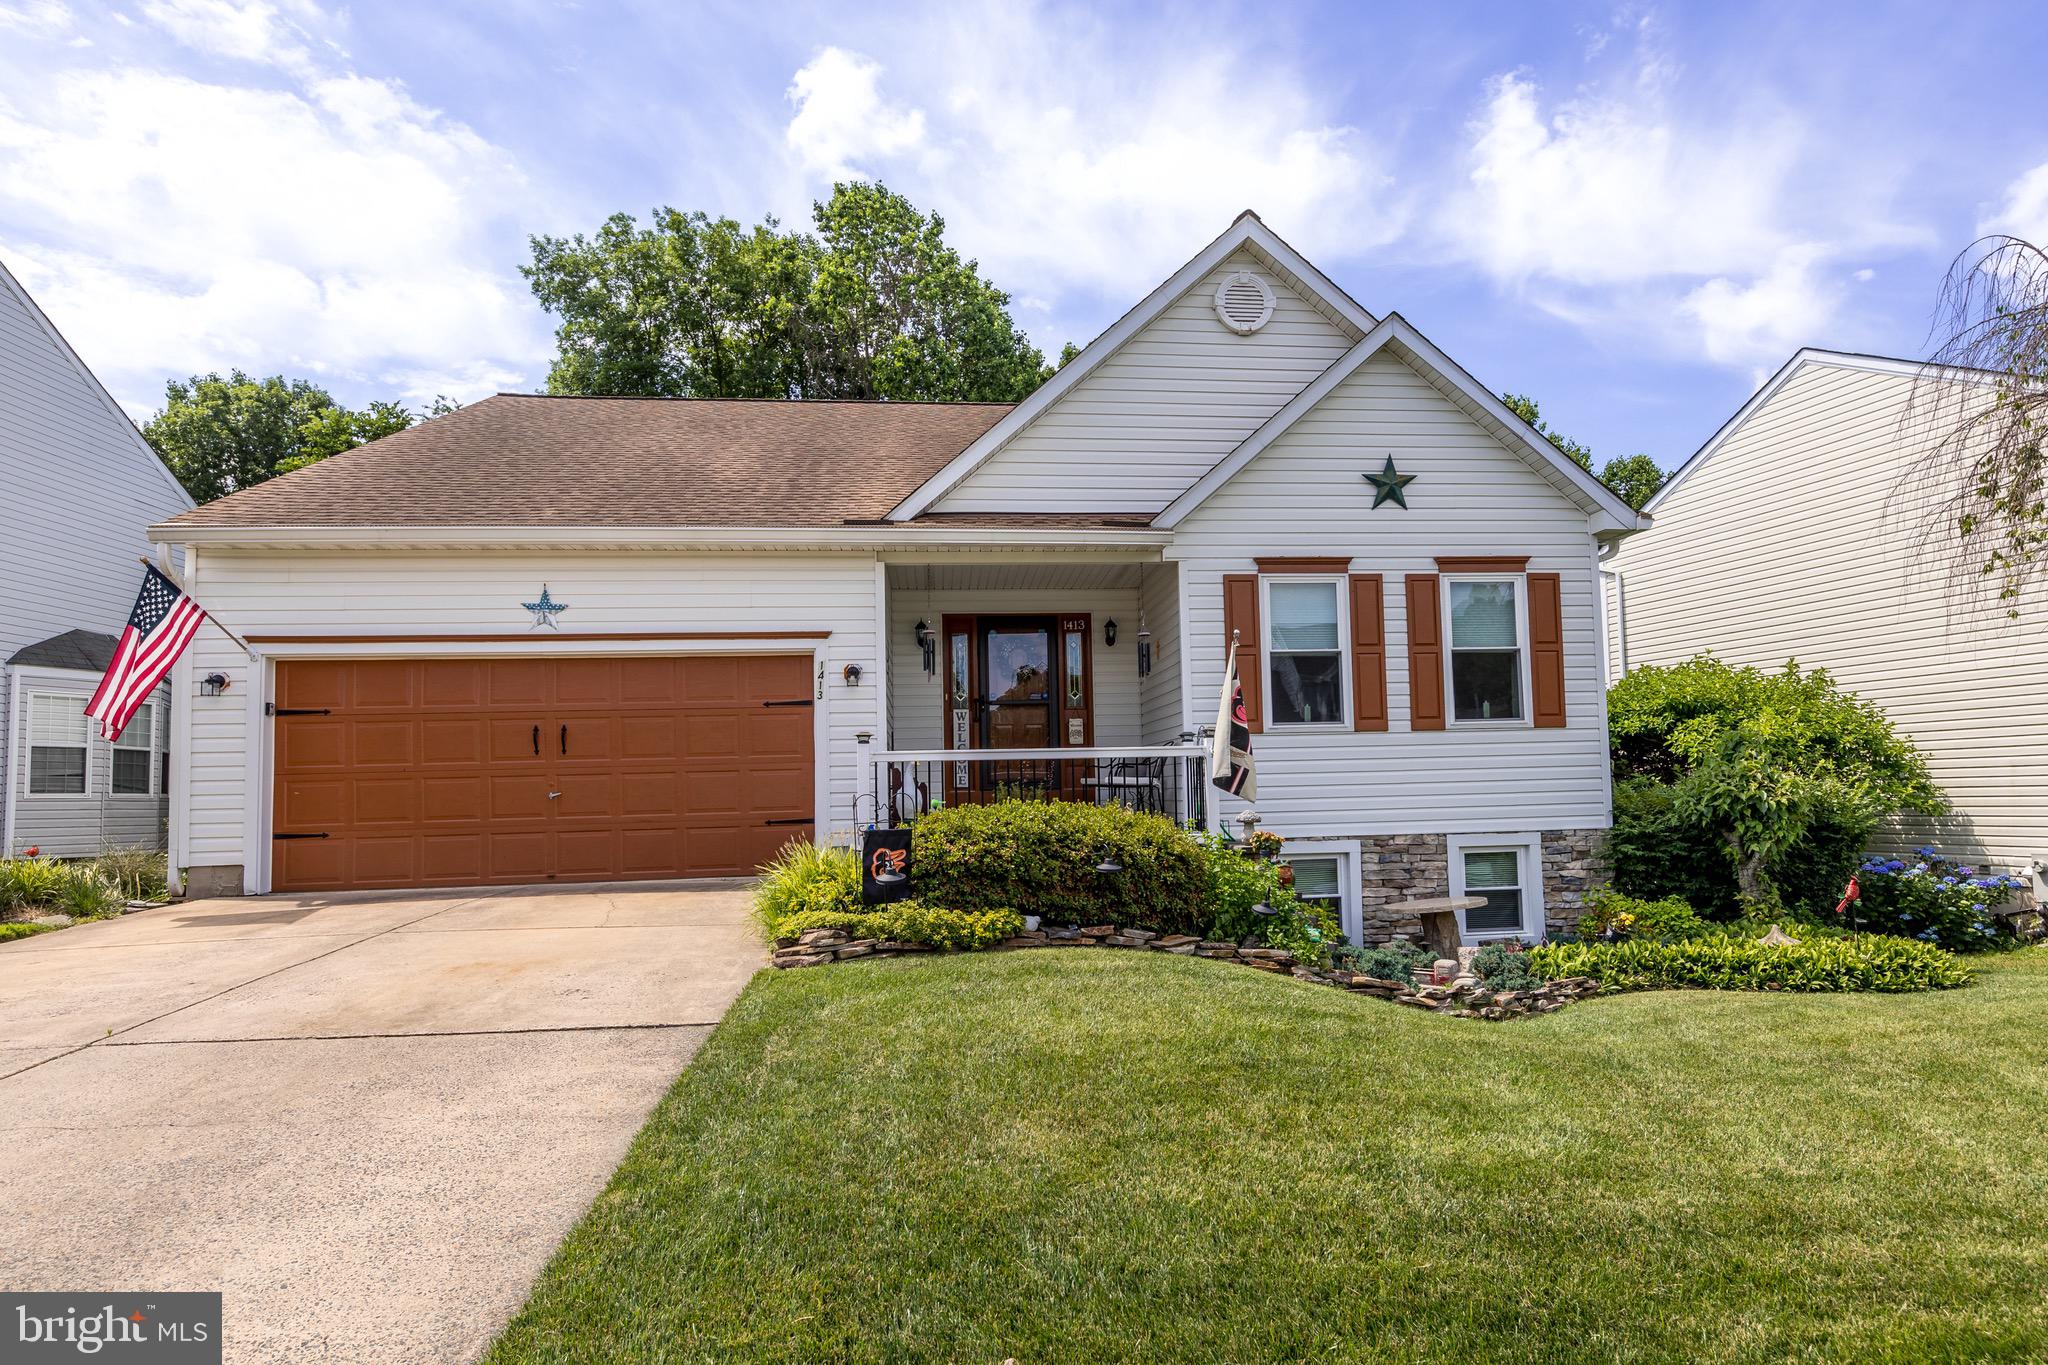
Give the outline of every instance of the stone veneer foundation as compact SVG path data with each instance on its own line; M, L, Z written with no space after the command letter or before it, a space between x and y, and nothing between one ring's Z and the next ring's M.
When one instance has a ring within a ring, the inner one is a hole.
M1390 907L1401 901L1450 895L1447 837L1441 834L1361 836L1363 937L1367 944L1385 943L1397 935L1420 941L1423 927L1416 918L1399 914ZM1582 913L1585 893L1607 879L1599 857L1607 831L1599 829L1545 830L1541 834L1541 855L1546 931L1554 933L1570 930Z

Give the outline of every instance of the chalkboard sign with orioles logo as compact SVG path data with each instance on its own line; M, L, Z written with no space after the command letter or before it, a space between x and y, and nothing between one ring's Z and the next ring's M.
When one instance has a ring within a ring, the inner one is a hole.
M862 840L862 901L868 905L886 904L907 898L910 893L910 868L912 832L908 827L896 828L870 828L864 832Z

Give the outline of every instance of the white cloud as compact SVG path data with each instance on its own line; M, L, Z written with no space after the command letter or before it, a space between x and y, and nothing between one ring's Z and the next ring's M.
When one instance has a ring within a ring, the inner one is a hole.
M1775 365L1802 346L1815 343L1815 321L1833 315L1840 294L1818 270L1823 251L1811 246L1798 246L1781 251L1767 272L1747 282L1716 277L1688 293L1679 305L1680 314L1698 323L1701 347L1709 361L1730 365Z
M1784 190L1802 149L1803 130L1789 118L1761 126L1694 134L1661 111L1656 94L1640 101L1586 97L1565 102L1546 118L1536 85L1517 73L1494 79L1471 131L1467 190L1454 198L1444 223L1473 259L1496 278L1514 282L1537 278L1577 285L1610 285L1670 274L1704 274L1752 268L1788 244L1781 213Z
M1397 236L1406 208L1391 191L1382 151L1324 107L1303 74L1245 44L1199 33L1158 43L1138 61L1127 43L1071 10L1054 19L1030 7L962 7L948 27L890 47L886 67L869 55L830 49L797 73L787 140L811 191L822 187L821 167L850 167L885 181L946 218L951 238L998 282L1049 300L1057 319L1066 290L1093 291L1126 301L1154 285L1248 206L1309 254L1333 260L1356 256ZM891 90L916 90L916 103Z
M2005 199L1998 209L1979 226L1979 233L2004 233L2018 237L2048 249L2048 161L2020 175L2007 187Z
M1590 87L1548 107L1537 84L1518 72L1494 78L1469 129L1464 185L1449 197L1438 220L1448 251L1554 313L1615 336L1633 333L1665 348L1729 365L1774 364L1798 346L1817 343L1838 312L1851 271L1842 258L1865 249L1923 244L1925 233L1893 224L1886 211L1884 167L1830 154L1802 119L1770 103L1686 113L1674 107L1682 70L1645 35L1627 72L1606 89Z
M926 118L921 110L888 105L877 88L882 69L878 63L840 48L828 47L796 72L786 96L796 106L786 131L786 142L796 152L803 167L836 181L862 177L860 166L896 156L924 142Z
M0 179L14 188L0 224L0 250L94 368L131 407L156 402L166 376L233 367L312 376L359 393L473 397L531 372L547 353L543 321L527 302L502 231L527 192L517 165L473 130L415 102L397 84L349 74L311 80L296 89L244 89L134 68L63 72L15 111L0 105Z
M68 33L73 29L75 21L69 6L61 0L19 0L18 3L0 4L0 33L11 32L41 37L51 37Z
M198 51L230 59L274 65L297 72L310 69L312 58L307 31L266 0L144 0L140 8L144 18L163 29L179 42ZM318 11L307 2L291 6L303 19L318 19Z

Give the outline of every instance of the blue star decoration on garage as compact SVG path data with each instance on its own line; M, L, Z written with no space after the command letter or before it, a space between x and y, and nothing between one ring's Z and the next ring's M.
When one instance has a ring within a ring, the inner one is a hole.
M532 629L546 628L559 629L555 617L561 612L567 609L567 604L557 603L552 598L548 587L545 583L540 598L536 601L522 603L523 608L534 614Z
M1389 455L1386 459L1382 471L1377 474L1368 473L1362 476L1376 490L1372 506L1375 510L1390 500L1404 510L1408 508L1404 490L1418 476L1398 474L1393 458Z

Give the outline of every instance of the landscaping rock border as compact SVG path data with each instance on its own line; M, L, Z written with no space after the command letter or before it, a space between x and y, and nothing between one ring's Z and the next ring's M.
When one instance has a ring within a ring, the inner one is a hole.
M1586 976L1548 982L1532 989L1495 991L1468 973L1445 983L1420 985L1302 964L1284 950L1203 939L1190 935L1160 935L1146 930L1100 926L1045 928L1005 939L994 948L1008 950L1090 947L1132 949L1206 958L1306 980L1406 1006L1425 1009L1455 1017L1494 1021L1553 1012L1571 1001L1599 993L1600 983ZM851 937L842 929L815 929L793 939L778 940L771 962L779 969L803 968L866 957L888 957L935 951L928 945ZM1469 968L1469 949L1462 965Z

